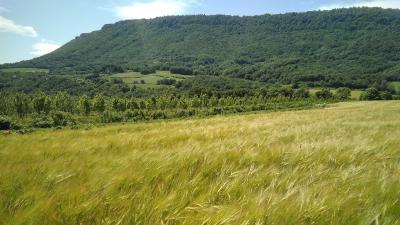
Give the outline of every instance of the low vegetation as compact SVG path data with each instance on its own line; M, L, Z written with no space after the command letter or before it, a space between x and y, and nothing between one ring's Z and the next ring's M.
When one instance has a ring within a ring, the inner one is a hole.
M400 183L399 179L400 143L400 101L383 102L363 102L341 103L328 108L302 111L218 117L212 118L109 126L90 130L67 130L57 131L45 130L21 136L16 134L0 136L0 224L161 224L273 224L277 225L298 224L400 224Z

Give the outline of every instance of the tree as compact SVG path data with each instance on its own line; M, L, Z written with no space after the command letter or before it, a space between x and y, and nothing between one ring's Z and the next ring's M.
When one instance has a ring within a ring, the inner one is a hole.
M13 102L15 104L13 104L15 108L16 112L19 117L23 117L28 113L29 109L29 100L27 96L23 94L16 94L16 95Z
M72 113L76 107L76 101L69 95L65 92L61 92L57 93L54 99L55 108L60 111Z
M366 89L362 94L361 93L360 100L368 101L369 100L381 100L381 97L379 91L375 88L370 88Z
M39 114L45 113L47 115L51 110L51 105L52 105L51 101L49 97L43 93L39 93L34 97L32 101L34 110Z
M96 111L101 113L105 111L106 107L106 104L105 99L103 95L96 95L94 99L93 108Z
M81 112L85 115L87 116L90 115L91 110L91 106L89 98L85 95L84 95L80 98L79 102L80 112Z
M351 90L349 88L341 87L336 90L335 97L336 99L346 101L344 100L349 100L351 96Z

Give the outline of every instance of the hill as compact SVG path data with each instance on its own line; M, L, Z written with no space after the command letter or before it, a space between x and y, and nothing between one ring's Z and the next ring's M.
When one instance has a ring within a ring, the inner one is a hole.
M45 130L25 135L0 135L0 224L192 224L352 224L400 224L399 162L400 156L400 102L387 102L361 102L343 103L327 108L314 110L233 116L109 126L90 130L65 130L57 131Z
M353 8L324 11L243 17L218 15L212 16L199 15L195 16L175 16L144 20L130 20L106 25L99 31L83 34L52 53L35 59L7 66L47 68L54 70L65 69L92 71L111 64L138 71L148 68L168 70L172 67L184 68L201 75L221 75L262 81L272 83L304 83L321 86L364 88L377 83L400 80L400 58L398 53L400 44L400 11L375 8Z

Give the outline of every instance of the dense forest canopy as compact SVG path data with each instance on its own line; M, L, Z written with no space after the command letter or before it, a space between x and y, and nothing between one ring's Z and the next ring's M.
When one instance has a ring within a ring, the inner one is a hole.
M316 11L304 13L294 13L243 17L218 15L212 16L199 15L195 16L174 16L145 20L129 20L103 26L101 30L81 35L53 53L34 59L3 67L27 67L48 68L54 71L72 70L77 71L94 71L112 65L136 71L162 70L181 71L198 75L218 75L272 83L290 84L301 83L318 86L365 88L383 81L400 81L400 11L376 8L352 8L327 11Z

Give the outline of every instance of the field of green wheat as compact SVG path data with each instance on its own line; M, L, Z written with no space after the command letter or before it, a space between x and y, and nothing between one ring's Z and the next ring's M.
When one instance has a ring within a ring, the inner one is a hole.
M323 109L243 115L220 116L211 118L114 125L86 130L41 130L27 135L9 134L0 136L0 224L14 225L19 224L45 225L49 224L160 224L164 225L181 224L193 225L208 224L275 224L279 225L300 224L363 224L400 224L400 101L382 102L356 102L335 104Z

